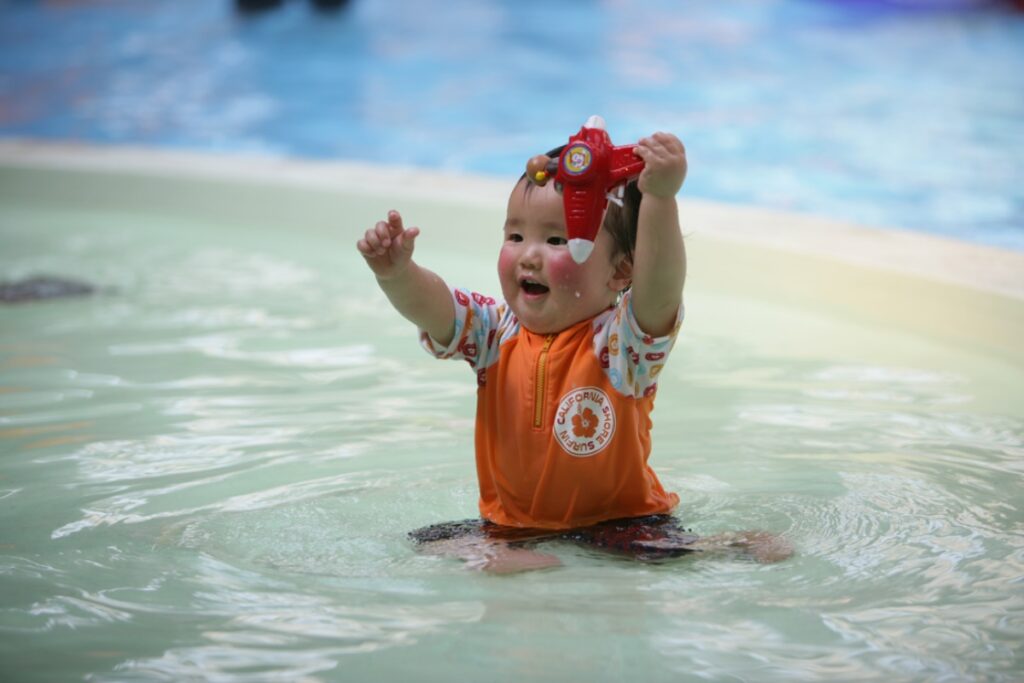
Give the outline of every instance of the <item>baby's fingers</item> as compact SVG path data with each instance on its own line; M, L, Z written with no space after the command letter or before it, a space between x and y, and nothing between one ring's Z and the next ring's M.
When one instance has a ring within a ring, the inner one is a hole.
M686 153L685 152L682 142L675 136L669 133L664 133L660 132L641 139L638 143L637 151L639 156L645 159L675 157Z
M404 230L403 220L399 212L395 210L390 210L387 215L387 223L391 237L395 237L401 234Z
M379 221L375 226L372 232L375 239L375 246L377 251L377 255L383 255L391 247L393 238L392 229L389 223L384 221Z
M363 238L357 242L357 248L364 256L370 258L382 255L386 252L391 240L388 230L387 224L382 221L377 223L375 227L366 231Z
M415 239L420 233L419 228L413 227L406 230L394 239L396 247L401 251L407 254L411 254L413 252Z
M657 132L646 139L650 140L652 145L656 145L674 153L683 151L683 145L680 139L672 133L662 132Z
M643 159L649 165L661 158L664 157L664 150L649 138L645 138L639 141L635 150L636 155Z

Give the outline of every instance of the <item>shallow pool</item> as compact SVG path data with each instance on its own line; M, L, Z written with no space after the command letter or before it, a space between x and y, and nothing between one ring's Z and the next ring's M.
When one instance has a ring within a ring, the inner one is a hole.
M1020 495L1024 461L1024 356L1014 342L1024 324L1021 301L783 252L716 241L693 225L687 323L659 390L652 461L666 486L681 493L680 516L699 533L762 527L793 539L797 556L776 566L733 560L683 560L650 566L552 544L564 568L502 578L471 572L453 560L416 555L404 534L417 526L475 515L472 428L475 381L463 364L433 361L418 349L413 331L387 306L353 247L356 234L395 202L379 193L313 189L296 184L9 168L0 171L0 274L6 279L42 272L84 278L103 288L95 297L0 308L0 516L0 678L23 681L136 681L643 680L857 681L1020 680L1024 631L1024 515ZM422 259L454 281L493 291L502 205L413 198L400 203L408 219L423 226Z

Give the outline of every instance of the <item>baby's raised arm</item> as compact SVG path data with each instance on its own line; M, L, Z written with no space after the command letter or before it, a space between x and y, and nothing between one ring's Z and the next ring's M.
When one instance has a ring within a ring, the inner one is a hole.
M660 132L639 141L636 154L645 160L645 167L638 180L638 186L642 194L632 272L632 307L637 322L645 333L654 336L661 336L671 331L682 300L682 293L686 272L686 255L679 222L678 209L675 197L684 182L687 171L685 148L680 140L672 134Z
M400 214L393 210L388 212L387 221L380 221L357 242L357 248L376 277L379 286L399 313L425 331L440 344L448 345L454 336L455 310L448 287L442 278L431 271L417 265L412 259L415 241L420 231L416 226L405 230Z

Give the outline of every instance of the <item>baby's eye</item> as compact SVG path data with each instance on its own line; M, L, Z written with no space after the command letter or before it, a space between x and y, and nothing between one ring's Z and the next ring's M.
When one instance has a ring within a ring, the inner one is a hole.
M547 239L547 243L551 245L562 246L567 244L567 239L563 237L557 236L552 236Z
M523 238L521 234L515 233L509 233L505 236L507 241L516 242L522 242Z

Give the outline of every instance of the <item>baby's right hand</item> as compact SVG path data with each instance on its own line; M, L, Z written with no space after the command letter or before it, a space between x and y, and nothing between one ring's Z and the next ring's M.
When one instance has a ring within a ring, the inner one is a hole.
M404 229L401 216L396 210L390 210L386 221L380 221L372 228L366 231L364 237L357 242L357 248L378 279L388 279L401 274L409 264L414 248L414 242L420 231L417 227Z

